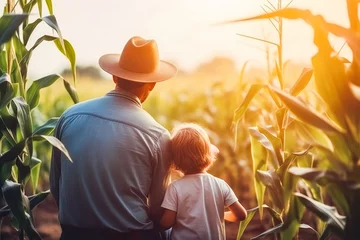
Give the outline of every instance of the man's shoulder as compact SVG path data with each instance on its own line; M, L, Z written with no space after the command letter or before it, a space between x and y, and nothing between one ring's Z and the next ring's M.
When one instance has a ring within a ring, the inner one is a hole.
M93 105L94 105L101 100L102 97L100 97L98 98L91 99L81 102L77 103L71 106L66 110L64 112L61 117L63 117L63 118L78 112L84 111L86 110Z

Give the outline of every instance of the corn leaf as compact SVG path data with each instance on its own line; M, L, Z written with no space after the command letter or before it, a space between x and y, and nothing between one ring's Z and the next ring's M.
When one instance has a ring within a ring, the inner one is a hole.
M334 150L334 146L332 142L329 137L325 134L325 132L319 129L309 125L303 123L299 121L295 120L294 123L295 129L300 139L305 142L314 146L321 146L331 151L332 153Z
M310 181L314 181L323 186L329 183L330 182L336 182L342 179L340 175L334 171L328 170L322 170L311 168L296 167L293 167L289 168L288 172L294 175L305 179Z
M258 205L257 207L247 210L247 216L245 220L241 221L239 227L237 236L236 240L240 240L246 228L250 222L253 218L256 213L260 208ZM281 215L272 208L265 204L261 206L263 207L262 208L268 211L272 217L272 218L282 222Z
M53 9L52 0L45 0L46 3L50 14L53 15L54 13L53 14Z
M47 191L41 192L35 195L30 196L28 197L30 208L31 210L37 206L40 203L49 195L50 191L48 189ZM6 205L0 209L0 217L4 217L10 214L11 212L11 211L8 205Z
M58 34L60 41L62 47L65 48L63 39L60 28L59 27L55 16L53 15L48 15L50 16L43 17L42 20L49 26L55 30Z
M274 147L267 137L259 131L258 127L250 127L249 130L249 132L252 138L257 140L268 152L269 154L269 158L273 167L277 169L280 166L279 161L277 157L276 151L275 151Z
M76 54L74 49L70 42L65 39L63 40L63 44L61 44L61 39L56 39L54 42L57 47L69 61L71 66L74 84L76 84Z
M37 3L40 17L42 17L42 0L37 0Z
M320 185L324 187L336 205L347 215L349 212L349 207L347 202L344 196L344 191L348 191L345 189L340 189L344 186L348 185L341 175L334 171L328 170L324 170L311 168L307 168L291 167L288 172L309 181L315 182Z
M283 229L283 225L285 224L282 223L278 225L270 229L269 229L262 233L250 239L253 240L263 238L271 234L274 234L279 232Z
M24 5L23 10L24 12L29 13L30 13L35 5L36 5L37 1L38 0L30 0L29 2Z
M76 90L72 85L71 87L70 83L64 80L63 82L65 87L65 88L72 99L74 103L78 103L79 101L78 95Z
M11 38L15 33L20 25L27 19L28 15L29 14L5 14L7 15L3 15L0 19L0 49L2 49L3 44L10 40Z
M304 68L300 76L296 82L291 89L290 92L291 95L296 96L307 86L313 74L313 69L311 68Z
M265 87L265 85L261 84L252 84L245 98L238 108L235 110L233 122L238 122L241 118L247 109L252 100L256 95L259 91Z
M280 138L279 139L277 135L276 137L276 133L275 131L272 127L268 127L264 128L260 126L258 126L258 129L261 134L265 135L265 136L271 143L274 149L278 160L280 165L284 164L283 163L283 160L282 145Z
M26 26L23 31L23 39L24 45L27 45L29 39L32 33L37 26L42 20L41 18L38 19L34 21L34 22L27 25Z
M345 216L340 215L337 211L335 207L329 206L314 200L300 193L295 193L294 195L298 198L299 198L302 203L305 207L316 215L325 222L327 223L326 228L328 228L339 237L343 237L344 236L344 232L346 220Z
M320 235L318 231L317 231L312 227L307 224L300 224L300 227L298 228L303 229L309 229L316 233L317 236L320 237Z
M38 183L39 177L40 176L41 164L42 163L40 159L33 157L32 156L30 163L30 176L32 185L33 193L34 194L35 194Z
M250 222L253 218L255 214L258 209L259 208L255 208L247 211L247 216L245 220L241 221L239 226L236 240L240 240L245 230Z
M50 135L53 131L55 128L59 118L57 117L53 117L55 118L50 118L47 122L37 128L33 133L33 135Z
M35 108L38 105L40 97L39 91L40 93L40 89L45 88L52 85L54 82L60 78L62 78L61 76L56 74L51 74L53 75L49 75L42 78L34 81L31 85L27 92L26 97L27 95L27 101L31 109Z
M12 85L11 80L9 75L5 73L0 78L0 110L10 102L13 97L15 97L15 92Z
M284 224L281 233L281 239L293 239L296 233L297 233L300 226L300 223L304 213L305 208L296 197L292 196L290 201L290 205L289 210L288 210L284 220Z
M273 170L264 171L260 170L257 170L257 177L267 188L268 193L269 191L272 200L275 205L278 209L284 209L284 201L283 203L284 197L284 190L279 177L277 173Z
M60 150L66 156L68 160L72 162L71 158L67 150L63 144L62 144L60 140L53 136L39 135L34 135L33 138L36 141L46 140L48 142L53 146Z
M332 122L328 119L320 115L313 110L312 110L304 105L300 100L293 96L285 92L272 87L272 89L280 98L283 102L289 109L292 112L300 119L305 122L318 128L322 129L326 131L332 131L342 133L344 133L345 130L344 130L334 123Z
M26 233L30 239L39 240L41 239L40 235L36 231L31 219L30 215L25 211L26 207L26 202L23 201L28 199L24 196L21 190L21 185L10 181L6 181L2 187L3 195L5 200L11 211L11 212L16 219L22 229L24 229Z
M257 138L253 137L253 134L250 133L251 147L251 152L253 164L253 173L255 177L256 175L257 170L266 170L266 165L268 152L266 149ZM254 184L257 201L259 206L260 206L259 211L260 217L262 220L263 213L263 209L262 207L264 200L265 187L258 178L254 177ZM257 130L255 127L254 129L255 135ZM251 127L249 130L251 131Z

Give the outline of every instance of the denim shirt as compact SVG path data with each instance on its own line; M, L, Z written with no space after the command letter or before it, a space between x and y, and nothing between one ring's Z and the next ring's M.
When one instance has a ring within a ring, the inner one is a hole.
M55 131L55 136L60 139L68 151L73 162L69 161L64 154L54 147L53 151L50 174L51 191L59 208L59 220L61 224L87 228L108 228L123 232L144 229L153 229L153 219L159 219L161 204L167 187L170 181L170 133L158 123L143 109L140 101L136 96L121 90L114 90L102 97L77 104L67 110L60 118Z

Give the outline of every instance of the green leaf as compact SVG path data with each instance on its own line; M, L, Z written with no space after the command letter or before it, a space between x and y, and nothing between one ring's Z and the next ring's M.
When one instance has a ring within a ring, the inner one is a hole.
M33 133L33 135L50 135L53 131L55 128L59 118L57 117L49 119L46 123L45 123L37 128Z
M48 191L41 192L35 195L34 195L28 197L30 204L30 209L32 210L34 208L46 198L50 192L50 190L46 190ZM10 209L8 205L6 205L0 209L0 217L4 217L11 213Z
M283 187L280 181L280 179L278 175L274 170L270 170L266 171L257 170L257 175L256 177L266 186L268 191L269 191L274 204L279 209L284 209L284 194Z
M53 14L53 9L52 0L45 0L46 3L50 14L53 15L54 13Z
M54 15L50 15L48 16L42 18L42 19L46 24L52 28L57 32L60 39L61 44L64 48L63 39L60 28L59 27L55 16Z
M277 160L277 155L273 145L272 144L266 136L259 131L258 127L250 127L249 130L249 132L252 138L256 139L269 153L270 158L272 166L277 169L280 166L278 158Z
M268 152L260 142L251 134L250 133L251 145L251 152L253 164L253 173L255 177L256 175L257 170L266 170L266 165ZM260 206L259 210L261 220L262 219L263 213L262 204L263 206L264 199L265 187L258 178L254 177L254 184L256 196L258 204ZM256 133L256 126L254 129Z
M6 180L10 179L12 168L16 161L14 160L11 161L9 161L2 163L0 163L0 186L1 188L5 181Z
M250 222L253 218L255 214L258 209L257 208L250 211L248 209L247 214L247 216L245 220L241 221L239 226L236 240L240 240L246 228Z
M334 171L328 170L323 170L311 168L306 168L292 167L289 169L289 173L307 180L310 181L315 182L320 185L324 187L332 199L335 204L347 215L349 214L349 208L348 204L344 195L344 191L347 191L347 189L342 190L340 186L345 186L350 184L343 177Z
M64 153L64 154L68 159L68 160L72 162L72 160L68 152L65 147L61 142L61 141L56 138L57 137L52 136L40 135L35 135L37 136L33 136L34 140L38 141L43 139L47 141L52 145L58 149L62 152Z
M0 157L0 164L7 163L15 160L22 152L25 146L26 140L22 140L2 155Z
M7 73L4 73L0 78L0 110L5 106L11 101L11 99L15 97L15 92L12 85L10 77Z
M277 136L275 131L272 126L264 128L260 126L258 126L259 132L264 135L271 143L274 149L278 160L280 165L284 164L283 163L283 160L282 145L280 138Z
M63 81L65 88L69 94L72 99L74 103L78 103L79 101L78 95L76 89L70 85L67 81L63 80L65 81Z
M346 131L340 127L326 118L318 114L316 111L312 110L304 105L300 100L293 96L283 91L271 87L271 88L280 98L283 102L289 109L292 112L300 119L305 122L316 127L326 131L332 131L340 133L344 133Z
M329 181L333 182L337 182L338 180L342 179L341 176L334 171L328 170L322 170L311 168L296 167L292 167L290 168L289 168L288 172L294 175L305 179L310 181L314 181L323 186L324 186L329 183Z
M320 129L314 127L295 120L294 123L296 132L303 141L314 146L321 146L327 149L332 152L334 151L334 146L330 139L325 133L325 132Z
M349 190L345 188L345 190L342 186L342 184L333 183L329 183L325 188L325 189L327 193L338 208L341 209L346 216L349 216L350 212L351 212L347 200L344 195L344 192L349 192Z
M239 227L237 236L236 240L240 240L247 226L253 218L256 213L260 208L258 205L257 207L247 210L247 216L245 220L241 221ZM272 217L274 219L278 220L282 222L281 215L272 208L265 204L261 206L263 207L262 208L268 211Z
M300 226L300 223L304 213L305 208L304 207L296 197L292 196L290 200L290 205L289 209L286 214L283 227L281 234L281 239L293 239L296 233L297 233Z
M335 207L329 206L314 200L300 193L296 193L294 194L306 207L306 208L312 212L325 222L327 223L326 228L329 228L338 236L343 238L345 226L346 220L345 216L340 215L337 211Z
M30 215L26 211L26 207L23 199L28 199L23 194L21 190L21 185L10 181L6 181L2 188L4 198L11 211L11 212L18 222L21 229L24 229L30 239L40 240L41 238L39 234L36 230L31 220Z
M250 239L253 240L263 238L271 234L274 234L279 232L283 229L283 225L285 224L282 223L278 225L270 229L269 229L262 233Z
M56 37L51 36L47 35L43 35L45 36L40 37L28 51L26 55L23 58L20 63L20 68L23 69L27 69L28 64L31 56L32 56L32 52L44 41L53 41L58 38Z
M37 3L40 17L42 17L42 0L37 0Z
M18 180L16 181L22 184L22 185L26 185L26 184L30 177L30 170L31 170L28 164L31 162L25 164L18 157L16 160L16 177L18 178L13 178Z
M34 208L40 203L49 195L50 191L51 190L46 190L48 191L44 191L39 193L35 195L29 196L30 205L30 209L33 209Z
M26 47L25 46L19 38L20 37L16 36L17 35L13 36L12 41L13 45L16 50L15 52L16 56L16 63L15 67L18 67L18 64L25 55L26 55L27 51Z
M320 236L319 232L318 232L312 227L307 224L300 224L300 227L298 228L305 229L309 229L316 233L319 238Z
M27 101L31 109L35 108L38 105L40 97L40 89L45 88L53 84L57 79L62 78L60 75L54 74L50 74L52 75L49 75L34 81L31 85L27 92L26 97L27 95Z
M17 118L20 128L22 135L24 139L30 136L31 136L32 130L32 122L31 118L29 105L27 103L22 97L16 97L12 99L12 104L14 105L13 109Z
M290 92L291 95L296 96L307 86L313 74L313 70L310 66L309 68L304 68L299 78L291 89Z
M76 84L76 54L74 49L70 42L65 39L63 41L63 46L61 43L60 39L58 39L54 41L54 42L57 47L69 61L71 65L72 73L74 84Z
M40 159L33 157L31 159L30 166L31 170L30 171L30 176L33 190L33 194L35 194L38 183L39 178L40 174L41 164L42 163Z
M32 10L35 5L36 5L37 1L38 0L30 0L28 3L27 2L23 8L23 11L27 13L31 13Z
M0 19L0 49L2 49L3 44L10 40L11 38L15 33L20 25L27 19L28 15L29 14L4 14Z
M34 21L34 22L27 25L26 26L24 29L23 35L23 39L24 45L27 45L29 39L34 30L37 26L42 20L41 18L38 19Z

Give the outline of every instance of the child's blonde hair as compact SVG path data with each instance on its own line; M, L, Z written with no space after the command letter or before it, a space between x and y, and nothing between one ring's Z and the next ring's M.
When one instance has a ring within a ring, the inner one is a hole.
M200 126L196 124L192 123L183 123L174 128L172 132L171 147L173 159L173 164L175 169L185 174L197 173L208 169L215 159L215 154L212 153L211 148L211 144L208 136L205 130Z

